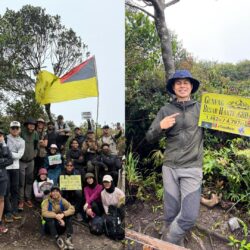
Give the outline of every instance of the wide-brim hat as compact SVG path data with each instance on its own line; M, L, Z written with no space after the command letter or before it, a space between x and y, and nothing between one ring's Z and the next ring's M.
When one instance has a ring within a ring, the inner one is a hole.
M188 70L176 70L176 72L171 76L167 82L166 87L167 91L175 95L175 92L173 90L173 85L176 79L182 79L186 78L189 79L193 87L191 93L195 93L198 90L200 83L197 79L193 78L191 74Z
M36 121L32 118L28 118L24 123L24 127L25 126L29 124L36 125Z

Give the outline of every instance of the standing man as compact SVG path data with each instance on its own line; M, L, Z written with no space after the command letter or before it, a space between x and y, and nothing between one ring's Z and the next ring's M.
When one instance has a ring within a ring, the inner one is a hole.
M25 142L20 136L21 131L20 126L21 128L20 122L16 121L12 121L10 124L10 133L7 137L7 145L11 152L13 160L13 164L7 167L6 166L8 178L8 186L7 193L5 197L5 221L8 222L12 222L14 218L16 220L21 219L21 217L18 213L18 209L19 187L19 177L20 173L19 161L22 157L24 153L25 147Z
M55 130L58 134L58 145L60 153L64 152L65 148L65 145L70 135L70 128L68 124L64 122L64 119L62 115L59 115L55 124Z
M164 217L167 228L169 225L169 232L162 237L167 241L179 245L183 244L185 234L194 224L199 213L202 176L203 129L198 126L198 122L200 110L200 104L191 99L191 94L197 92L200 82L193 78L189 71L185 70L177 70L168 81L166 87L168 91L176 96L176 99L161 108L149 129L146 136L148 141L152 141L162 135L167 137L167 145L164 154L164 161L162 169L164 189Z
M117 127L118 133L114 135L111 135L110 133L110 129L108 125L103 126L103 133L99 140L100 148L104 143L109 145L111 154L114 155L118 155L117 144L117 139L121 137L122 133L122 129L119 122L118 124L117 122Z
M46 146L47 148L48 140L46 135L45 126L46 128L44 119L40 118L38 118L36 122L36 130L38 134L39 138L38 147L38 151L37 155L35 159L34 173L34 177L36 178L38 174L39 169L44 166L44 161L46 154L47 156Z
M30 118L24 124L24 128L21 135L25 142L25 149L23 157L20 160L20 169L19 192L19 201L18 208L21 212L22 211L24 206L24 199L26 199L25 205L26 204L29 208L33 207L33 205L31 201L32 195L32 187L34 179L34 158L35 158L37 154L38 144L39 138L37 132L35 131L36 121Z
M7 174L6 167L12 164L13 162L11 153L5 142L4 138L4 134L3 130L0 129L0 234L5 233L9 230L2 224L2 218L4 207L4 196L6 195L8 179Z

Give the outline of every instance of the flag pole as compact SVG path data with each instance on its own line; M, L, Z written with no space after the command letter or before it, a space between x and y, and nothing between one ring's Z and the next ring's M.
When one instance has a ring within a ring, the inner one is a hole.
M99 88L98 79L97 70L95 56L93 56L94 58L95 71L97 84L97 90L98 94L97 99L97 106L96 121L96 130L95 132L96 136L96 140L97 138L97 130L98 126L99 110Z

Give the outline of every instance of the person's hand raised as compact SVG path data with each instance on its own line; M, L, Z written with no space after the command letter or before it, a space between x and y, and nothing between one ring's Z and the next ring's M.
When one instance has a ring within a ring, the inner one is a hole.
M178 114L180 113L175 113L169 116L166 116L165 118L160 121L160 125L161 129L167 129L171 127L175 124L176 120L176 116L180 115Z

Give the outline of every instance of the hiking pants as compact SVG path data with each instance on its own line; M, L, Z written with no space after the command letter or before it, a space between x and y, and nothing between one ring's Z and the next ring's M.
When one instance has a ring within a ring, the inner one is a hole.
M19 188L19 169L9 169L11 170L7 170L8 180L8 185L7 192L5 198L5 213L10 213L19 211L18 210L18 206Z
M31 200L32 196L32 187L34 179L33 173L34 171L34 160L27 162L20 161L20 165L19 186L19 200L22 201L23 201L25 197L27 200Z
M67 233L65 234L72 235L73 233L72 218L71 216L68 216L63 218L64 222L65 220L65 226L61 227L57 219L51 218L44 218L45 222L45 231L54 237L58 235L62 235L65 231Z
M168 227L169 225L169 231L167 235L167 241L176 244L183 238L185 234L190 228L194 226L197 217L198 217L200 205L201 184L202 180L202 168L189 168L173 169L166 166L162 167L164 190L164 219Z

